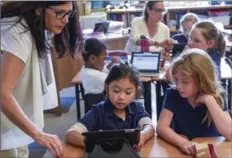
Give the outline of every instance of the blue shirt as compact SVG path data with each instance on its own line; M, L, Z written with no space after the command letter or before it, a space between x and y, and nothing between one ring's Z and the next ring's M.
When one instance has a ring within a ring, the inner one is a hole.
M216 71L218 72L216 72L218 76L219 79L221 79L221 72L220 68L221 64L221 58L219 52L215 49L211 49L213 50L209 50L208 53L210 57L211 57L214 62L216 66Z
M179 33L181 34L174 34L176 35L172 36L172 39L179 41L177 42L180 43L187 44L188 43L188 39L185 37L183 33Z
M179 93L176 89L170 88L167 91L164 102L163 108L164 108L172 112L173 114L172 127L171 127L176 133L184 135L190 140L197 137L211 137L220 136L220 134L217 129L215 125L212 121L208 127L208 123L207 119L203 124L202 121L206 115L207 109L207 108L205 104L201 104L200 106L193 108L189 103L186 98L181 97Z
M141 119L145 117L149 117L148 113L145 110L141 102L134 101L126 107L126 119L124 120L114 114L114 105L108 100L106 100L92 106L92 109L87 113L85 115L80 121L80 123L84 125L87 129L89 131L109 130L126 129L134 129L138 127L138 124Z

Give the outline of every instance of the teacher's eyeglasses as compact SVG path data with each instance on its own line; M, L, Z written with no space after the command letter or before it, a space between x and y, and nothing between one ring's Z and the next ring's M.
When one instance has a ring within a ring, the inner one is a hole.
M67 14L68 16L68 18L73 18L75 14L77 11L78 10L72 10L67 12L63 10L59 10L52 8L48 7L48 9L50 9L56 14L56 18L59 19L63 19Z
M150 9L156 12L163 13L167 12L166 11L166 9L164 8L152 8Z

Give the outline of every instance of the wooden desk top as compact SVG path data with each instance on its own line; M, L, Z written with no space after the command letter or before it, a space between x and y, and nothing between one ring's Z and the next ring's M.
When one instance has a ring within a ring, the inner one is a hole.
M182 152L176 147L163 140L158 137L153 137L145 144L141 152L141 157L189 157L193 157L187 155ZM218 155L218 157L231 157L232 155L232 143L229 141L225 141L225 137L207 137L203 138L197 138L192 140L199 143L207 142L208 143L214 144L214 146ZM75 157L84 157L85 153L84 149L83 148L75 147L71 145L63 143L64 149L64 157L70 157L68 158ZM46 153L45 156L49 156L49 153Z
M216 150L218 157L232 157L232 142L230 141L226 141L224 137L218 137L214 138L210 137L207 137L203 138L196 138L192 140L195 141L199 143L202 143L207 142L209 144L213 144Z
M188 157L188 155L187 155L182 152L176 147L162 139L157 137L156 137L149 139L146 143L143 148L141 152L141 157Z
M78 72L72 80L71 83L74 84L80 84L81 83L80 76L80 72Z

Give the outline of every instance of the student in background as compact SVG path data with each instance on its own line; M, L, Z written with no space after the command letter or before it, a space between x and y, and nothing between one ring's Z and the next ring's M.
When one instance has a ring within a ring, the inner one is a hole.
M149 117L148 113L145 111L144 107L140 102L134 101L136 96L139 91L141 84L139 78L139 73L133 68L125 64L121 64L119 65L115 65L110 71L105 81L105 89L107 96L107 100L98 104L93 106L91 110L76 124L68 130L66 138L67 142L73 145L78 146L85 147L84 138L81 133L89 131L109 130L126 129L133 129L139 127L141 128L141 133L140 142L137 147L137 150L140 150L143 145L148 139L154 135L155 130L152 121Z
M45 30L54 34L54 47L57 52L57 56L62 57L68 52L73 58L78 51L78 48L83 40L79 23L79 18L78 9L76 3L71 1L11 1L1 4L1 38L0 71L0 105L1 110L0 115L0 157L29 157L28 145L34 141L47 148L55 158L63 155L63 150L62 143L56 135L47 134L43 132L44 123L43 116L43 96L47 91L48 81L45 77L42 60L47 54L48 45L45 37ZM47 77L53 74L47 73Z
M220 86L220 83L215 72L215 66L213 61L205 51L196 48L194 49L189 49L182 53L178 58L174 60L170 68L171 76L174 80L175 88L168 89L164 101L163 107L157 127L157 132L160 137L177 146L184 152L190 155L194 155L194 144L191 140L197 137L214 137L222 135L228 140L231 140L232 129L227 127L231 127L232 122L231 118L223 101L222 94L223 91ZM184 139L182 136L188 137Z
M107 76L107 71L112 67L114 63L120 63L119 59L115 58L113 58L111 62L107 65L105 65L105 59L107 55L107 49L104 43L99 40L95 38L90 38L85 41L84 50L82 54L85 63L80 72L80 76L85 92L85 94L96 94L103 93L104 87L104 83Z
M150 51L160 51L164 48L158 46L158 43L162 42L169 39L170 35L170 31L168 27L164 24L161 21L163 15L166 11L162 0L160 1L148 1L144 10L144 15L141 17L136 17L132 20L131 25L131 35L128 41L125 49L128 53L135 52L140 52L141 50L141 46L140 48L141 42L141 36L146 37L148 41ZM170 45L166 46L169 47L169 46Z
M179 43L187 44L189 39L190 33L191 30L193 25L199 21L199 19L197 15L193 13L188 13L186 14L181 18L180 23L181 29L181 33L177 34L173 36L172 35L172 39L176 40Z
M188 43L188 47L191 48L198 48L206 51L216 64L219 78L220 78L221 75L220 70L221 63L221 59L224 55L225 54L226 44L223 34L215 25L215 24L209 21L202 21L200 22L195 24L192 29L190 34L190 38Z

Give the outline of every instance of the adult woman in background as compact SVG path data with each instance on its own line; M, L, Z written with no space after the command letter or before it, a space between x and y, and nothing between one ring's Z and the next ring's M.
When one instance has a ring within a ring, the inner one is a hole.
M63 152L62 143L56 135L52 135L42 132L43 124L43 110L42 95L46 93L46 91L48 80L45 73L44 74L43 63L38 62L46 56L47 44L45 37L45 30L54 33L54 46L60 57L69 52L73 57L77 51L78 41L82 41L82 38L79 23L79 16L76 3L69 1L55 1L43 2L36 1L26 2L6 2L1 7L1 70L0 87L1 121L1 145L0 156L5 157L28 157L28 144L32 143L33 140L49 149L53 156L62 156Z
M160 51L164 48L160 47L159 46L159 42L162 42L169 39L170 35L170 31L168 27L164 24L161 21L163 13L165 13L166 12L163 1L148 1L144 10L144 16L140 17L136 17L132 20L131 25L131 35L128 42L126 47L125 50L130 53L133 52L140 52L141 50L141 46L140 48L141 42L141 36L146 37L148 41L149 45L149 50L152 51Z

